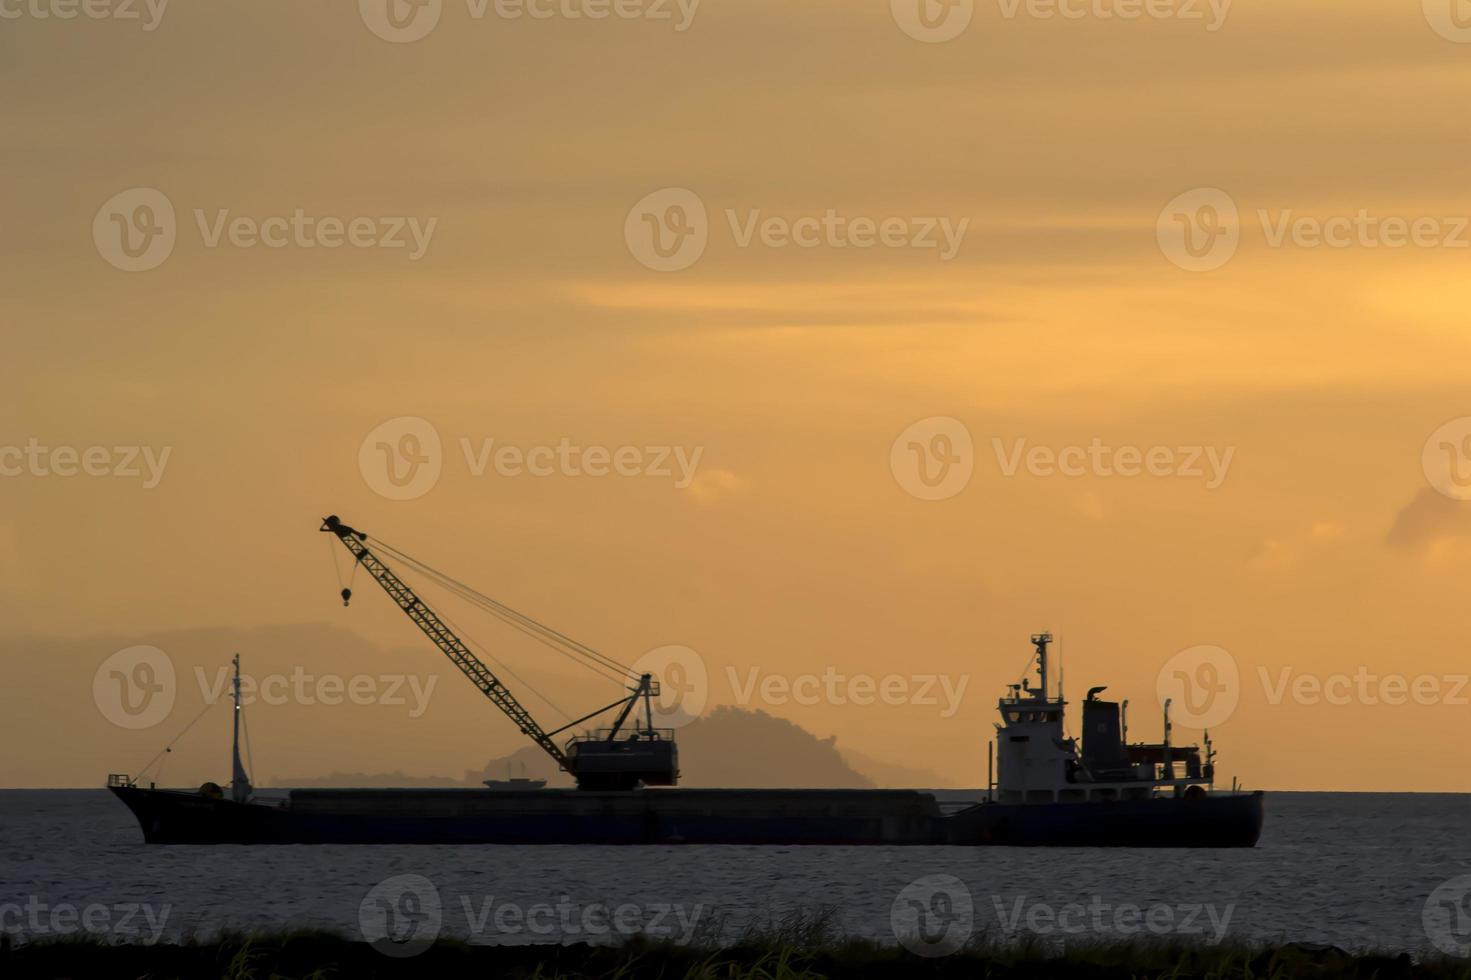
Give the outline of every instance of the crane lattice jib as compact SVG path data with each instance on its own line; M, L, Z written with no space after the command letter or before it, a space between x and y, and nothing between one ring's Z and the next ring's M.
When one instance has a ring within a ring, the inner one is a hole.
M516 724L520 731L534 741L565 769L568 757L502 683L413 591L366 546L363 535L334 518L327 518L321 530L333 533L398 606L477 688Z

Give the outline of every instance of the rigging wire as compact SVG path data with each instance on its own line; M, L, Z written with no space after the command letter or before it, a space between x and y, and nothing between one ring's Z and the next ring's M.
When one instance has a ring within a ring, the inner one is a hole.
M436 615L444 622L485 660L489 660L502 674L512 679L568 721L572 721L572 716L546 695L519 676L507 665L495 657L484 647L472 638L454 621L444 613L438 611Z
M326 541L339 588L349 588L355 580L356 573L359 565L359 561L353 560L346 580L344 580L340 564L340 557L337 550L333 545L333 541L329 537Z
M468 647L472 647L481 657L492 664L504 675L511 678L562 717L571 722L572 717L569 713L545 694L515 673L513 669L490 653L486 648L467 633L452 619L441 611L435 614L454 631Z
M248 767L246 775L248 783L255 770L253 760L252 745L248 725L248 714L243 711L243 705L239 708L243 730L246 752L246 763Z
M429 575L448 587L452 586L484 608L491 609L510 617L527 628L546 634L568 649L595 660L611 669L632 674L631 668L502 603L443 572L379 539L373 538L374 543Z
M377 538L372 538L373 543L381 550L390 554L432 580L437 584L475 606L537 640L554 651L620 685L636 682L639 674L630 667L488 596Z
M165 755L171 752L173 745L183 738L206 713L219 702L213 701L205 704L204 708L161 750L139 770L139 780L155 763L160 761ZM160 763L159 775L161 775L162 767Z
M624 685L636 680L637 675L628 667L491 598L421 562L388 546L382 546L447 590L547 646L556 652L620 685Z

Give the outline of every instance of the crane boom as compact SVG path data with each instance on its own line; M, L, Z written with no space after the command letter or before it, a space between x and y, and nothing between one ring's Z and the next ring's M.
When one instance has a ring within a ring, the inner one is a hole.
M518 726L520 731L531 739L554 759L562 769L569 769L567 756L524 707L495 675L409 586L381 561L366 545L367 535L344 524L335 516L328 516L320 530L334 534L396 604L480 691Z

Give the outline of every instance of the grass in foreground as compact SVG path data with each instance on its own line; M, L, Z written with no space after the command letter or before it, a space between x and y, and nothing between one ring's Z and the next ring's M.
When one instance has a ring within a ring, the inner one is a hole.
M97 938L71 937L0 946L0 977L206 978L228 980L310 980L330 978L514 978L518 980L817 980L821 978L871 978L899 980L966 978L1091 980L1095 978L1179 980L1290 980L1296 978L1471 980L1471 961L1447 958L1413 959L1405 954L1351 953L1331 947L1290 944L1267 947L1225 944L1212 946L1175 940L1087 941L1060 946L1036 938L1005 942L978 936L948 957L923 958L897 946L841 936L830 913L796 915L746 930L734 941L722 945L703 935L686 944L636 937L615 945L486 946L442 939L415 956L400 959L385 955L368 944L327 931L303 930L263 933L228 933L150 946L110 944Z

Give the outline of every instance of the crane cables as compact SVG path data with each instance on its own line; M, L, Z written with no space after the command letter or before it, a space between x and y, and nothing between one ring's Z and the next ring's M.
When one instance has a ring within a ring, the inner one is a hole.
M573 662L623 687L638 683L640 674L632 668L484 594L371 535L369 539L378 550L388 554L451 593L527 635Z
M572 716L548 696L519 676L512 668L495 657L446 614L439 612L434 614L453 631L456 637L482 659L488 661L504 676L509 677L531 694L564 718L571 720ZM380 557L375 558L386 568L388 564ZM354 573L360 561L354 559ZM341 573L339 568L338 573L339 585L341 582ZM334 548L334 563L336 557Z

